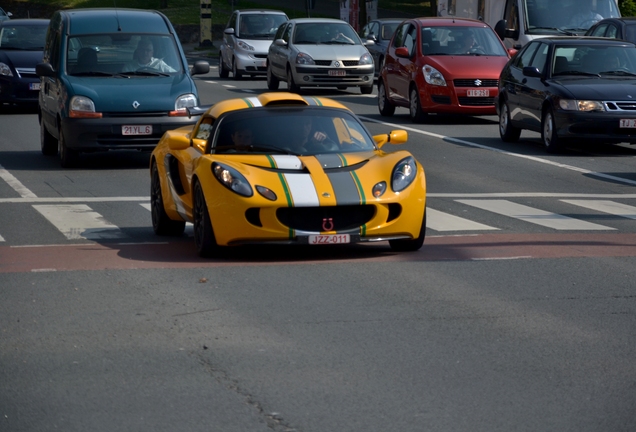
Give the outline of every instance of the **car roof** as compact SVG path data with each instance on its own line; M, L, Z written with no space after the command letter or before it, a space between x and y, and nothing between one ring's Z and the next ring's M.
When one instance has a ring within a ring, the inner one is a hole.
M32 25L39 26L37 25L44 26L48 26L50 21L49 19L13 19L9 20L0 22L0 26L6 25L7 26L34 26Z
M70 19L70 25L67 31L70 34L89 34L122 32L127 33L138 32L164 34L170 33L168 19L160 12L153 10L118 8L83 8L57 11L62 15Z
M341 20L337 19L327 18L297 18L289 20L289 22L300 23L343 23L347 24L346 21Z
M329 98L309 96L304 97L297 94L285 92L274 92L270 93L263 93L257 96L231 99L225 100L215 104L201 117L211 117L216 118L227 112L260 107L288 106L287 107L327 107L342 109L351 113L350 109L338 102Z
M483 27L488 25L482 21L473 19L465 18L439 17L422 17L411 19L418 22L423 26L460 26Z
M251 13L264 13L262 12L268 13L284 15L287 15L282 11L278 10L264 9L242 9L240 10L235 10L235 12L240 14Z
M532 41L539 41L554 44L563 44L565 43L575 45L600 45L623 46L636 46L634 43L619 39L599 37L579 36L553 36L547 37L538 38Z

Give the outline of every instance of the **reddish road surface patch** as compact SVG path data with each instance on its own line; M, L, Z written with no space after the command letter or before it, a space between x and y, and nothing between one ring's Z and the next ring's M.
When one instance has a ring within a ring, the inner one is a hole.
M187 268L238 265L275 265L312 262L373 261L455 261L478 260L619 256L636 256L636 234L605 234L495 234L460 236L429 237L420 251L413 253L395 253L384 243L331 247L333 246L297 247L293 246L275 247L268 246L232 248L225 259L202 259L196 256L193 241L181 239L166 243L131 244L113 243L15 247L7 246L0 247L0 273L17 272L167 268Z

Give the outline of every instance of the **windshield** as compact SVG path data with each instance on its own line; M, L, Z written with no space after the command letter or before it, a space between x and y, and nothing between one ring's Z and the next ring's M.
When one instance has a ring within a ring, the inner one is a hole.
M252 39L273 40L278 27L283 23L287 21L287 16L280 14L275 14L261 13L255 14L251 13L249 14L241 14L238 27L237 37L245 39Z
M425 55L477 55L500 56L507 56L507 53L494 31L489 27L479 27L445 26L443 27L423 27L421 39L422 43L422 53Z
M375 143L366 129L352 114L342 110L325 108L282 108L254 108L229 113L220 120L213 136L211 153L246 154L270 154L313 155L318 154L371 151L375 149Z
M37 51L42 51L45 43L46 32L48 27L45 25L25 25L13 26L8 23L6 23L0 30L0 49L28 50Z
M328 44L337 45L342 44L347 45L362 44L358 36L350 25L346 23L330 22L322 22L320 23L301 23L297 25L294 31L293 43L297 45L300 44Z
M523 0L526 11L528 34L542 34L573 33L582 34L598 21L604 18L619 17L620 13L614 0Z
M590 76L636 76L636 47L614 46L601 46L597 45L587 46L565 46L557 46L554 51L553 64L553 76L577 75Z
M157 35L122 33L114 34L95 34L69 37L66 68L69 75L94 76L120 75L128 77L139 76L166 76L183 72L182 62L176 43L172 35Z

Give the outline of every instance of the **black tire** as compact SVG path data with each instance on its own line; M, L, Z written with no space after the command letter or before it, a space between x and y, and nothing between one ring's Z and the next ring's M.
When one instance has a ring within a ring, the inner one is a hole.
M46 128L42 119L40 119L40 130L41 150L42 154L48 156L53 156L57 155L58 151L58 143L56 139L50 134Z
M389 242L391 249L397 252L413 252L419 250L423 245L425 239L426 227L426 210L424 216L422 222L420 233L418 237L414 239L402 240L390 240Z
M279 88L280 80L276 77L274 76L270 66L268 64L267 71L267 86L269 90L276 90Z
M294 80L292 71L291 70L289 66L287 69L287 85L288 91L293 93L297 93L300 91L300 87L296 84Z
M238 69L236 62L236 59L233 58L232 63L232 69L233 79L236 80L240 80L243 76L242 72Z
M521 133L521 129L516 127L511 124L510 111L509 107L507 102L502 102L499 112L499 131L501 139L505 142L517 142L519 139Z
M423 123L427 117L427 113L423 111L419 96L419 92L416 86L412 84L409 94L409 113L411 120L415 123Z
M200 183L196 182L195 184L193 210L194 226L194 239L198 255L202 257L213 257L219 255L220 247L217 245L202 187Z
M371 86L361 86L360 89L361 94L366 95L372 94L373 92L373 85L369 85Z
M545 148L548 153L556 153L561 150L562 144L562 140L558 136L553 112L551 108L547 108L544 112L542 120L541 137Z
M392 116L395 111L395 106L389 101L386 93L386 89L382 79L379 79L378 84L378 105L379 113L383 116Z
M153 163L151 173L151 186L150 191L152 224L155 234L162 236L177 236L182 235L185 229L186 223L185 221L177 221L170 219L165 211L164 202L162 196L161 186L158 169L156 163Z
M218 71L219 77L223 78L227 78L229 75L229 71L225 66L222 55L223 54L219 53L219 62Z
M60 127L59 133L58 144L58 148L60 159L60 165L64 168L71 168L77 166L79 159L79 152L75 150L68 148L63 133L62 129Z

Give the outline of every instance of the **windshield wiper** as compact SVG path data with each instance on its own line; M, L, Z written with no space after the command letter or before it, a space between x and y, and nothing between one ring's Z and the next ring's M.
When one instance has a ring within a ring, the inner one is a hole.
M636 73L631 72L622 70L617 70L613 71L604 71L599 73L602 75L607 75L626 76L636 76Z
M171 76L167 73L145 70L141 71L124 71L117 75L129 76L133 75L138 76L161 76L166 77Z
M70 75L75 76L99 76L103 77L106 76L110 77L114 75L111 73L100 71L82 71L80 72L76 72L70 73Z

